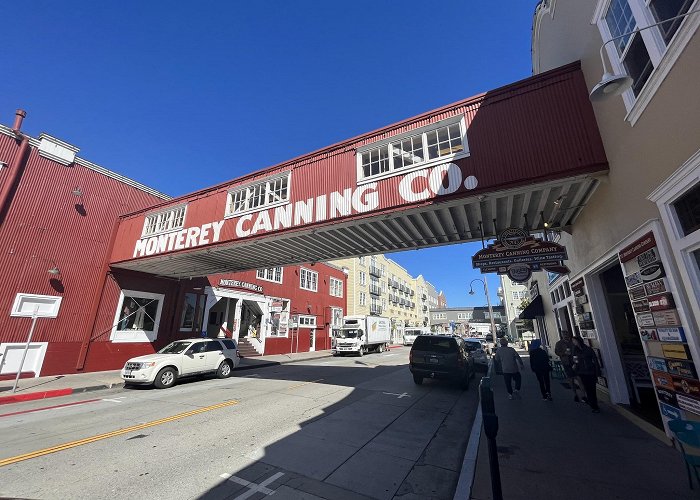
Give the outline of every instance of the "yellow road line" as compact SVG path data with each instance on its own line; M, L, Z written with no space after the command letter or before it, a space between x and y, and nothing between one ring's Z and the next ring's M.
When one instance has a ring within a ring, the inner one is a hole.
M231 400L223 403L201 408L161 419L98 435L71 442L21 455L0 460L0 467L31 459L83 445L135 431L192 416L201 413L234 405L239 402L235 400Z
M316 380L310 381L294 385L287 388L288 389L293 389L297 388L313 383L319 382L325 380L323 379L318 379Z

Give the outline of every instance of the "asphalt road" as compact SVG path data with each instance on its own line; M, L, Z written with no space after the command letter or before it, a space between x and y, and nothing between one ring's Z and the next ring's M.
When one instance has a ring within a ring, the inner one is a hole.
M172 499L265 498L271 494L280 499L353 498L452 499L477 405L477 376L468 392L439 381L427 380L420 386L414 385L407 366L408 348L397 348L385 353L352 358L330 358L238 372L228 379L193 379L167 390L121 388L46 401L7 405L0 416L0 497L43 499L106 498Z

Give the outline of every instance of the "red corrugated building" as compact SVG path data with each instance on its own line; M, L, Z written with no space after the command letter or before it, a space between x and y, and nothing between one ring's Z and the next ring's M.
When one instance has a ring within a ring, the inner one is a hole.
M323 264L269 269L195 279L168 279L109 267L119 216L160 204L170 197L76 156L77 148L43 133L37 140L20 132L24 112L19 111L13 128L0 126L0 360L0 377L15 377L31 330L32 339L23 366L23 376L50 375L121 368L127 358L151 352L175 339L205 334L241 337L250 354L277 353L330 348L329 330L345 310L345 275L341 269ZM35 307L39 317L32 319Z

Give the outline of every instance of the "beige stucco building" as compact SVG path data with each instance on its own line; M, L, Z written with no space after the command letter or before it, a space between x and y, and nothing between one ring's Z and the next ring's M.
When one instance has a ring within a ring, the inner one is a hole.
M581 335L597 351L605 371L598 384L614 403L628 404L660 428L670 418L700 419L699 343L700 295L700 123L700 101L697 97L697 83L700 79L700 12L700 1L670 2L643 0L542 0L535 10L532 44L533 71L538 74L579 59L589 89L594 89L605 72L630 75L633 85L619 95L594 90L591 99L610 168L608 173L599 177L597 187L572 227L557 228L572 235L568 247L570 275L549 282L543 309L551 343L555 342L564 328ZM559 210L570 209L565 191L558 199ZM673 380L672 384L661 387L659 379Z
M421 275L414 277L405 269L397 263L383 255L383 254L334 260L332 264L347 269L347 315L377 315L391 318L394 326L394 341L402 341L403 326L429 326L429 311L438 306L438 293L433 285Z

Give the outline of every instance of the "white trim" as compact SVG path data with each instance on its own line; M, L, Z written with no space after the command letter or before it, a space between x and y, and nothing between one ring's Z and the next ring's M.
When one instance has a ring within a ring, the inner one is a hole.
M272 266L274 267L256 269L256 278L264 281L269 282L281 284L283 283L284 273L284 266ZM267 271L271 269L273 270L273 275L274 275L275 271L278 267L280 270L280 280L271 279L258 275L262 271Z
M37 317L56 318L59 312L60 306L63 298L59 296L42 295L25 293L17 293L14 300L10 315L12 317L33 317L35 308L38 308L37 313ZM34 306L30 308L24 307L30 304Z
M302 267L300 267L299 278L299 288L303 290L314 292L318 292L318 280L319 272L315 271ZM314 281L315 285L315 288L307 288L302 285L302 272L305 272L314 274L316 278Z
M48 347L48 342L30 342L29 346L28 354L23 367L23 371L31 371L35 373L34 378L39 377ZM6 369L6 361L8 358L7 353L10 349L15 348L19 350L24 350L27 346L27 342L21 343L0 343L0 374L17 373L13 366L12 369ZM28 369L27 360L32 359L29 354L33 349L38 349L34 364L31 368L31 370Z
M150 213L146 213L144 216L144 222L140 239L167 234L180 231L184 228L187 214L188 203L185 203L170 207ZM185 209L182 218L182 222L180 226L171 228L164 231L159 231L157 230L152 233L146 234L146 228L149 218L156 217L163 214L184 208Z
M111 329L110 342L118 343L154 342L157 338L160 319L164 302L165 295L134 290L121 290L117 308L115 314L112 330ZM158 299L158 304L153 331L137 330L117 330L125 296L138 298L151 299Z
M316 329L317 327L317 320L316 316L312 315L303 315L299 314L301 315L297 315L297 328L301 328ZM302 324L302 320L307 320L310 322L307 324Z
M225 219L237 217L266 210L277 207L291 204L292 196L292 171L288 170L262 179L258 179L239 185L229 188L226 194L226 202L224 214ZM245 191L250 187L275 181L287 177L287 199L261 205L256 207L239 211L228 211L231 206L232 197L237 193Z
M330 278L329 276L329 294L330 296L339 298L343 298L344 292L344 284L343 280L336 278L331 276ZM334 294L333 291L333 282L336 282L339 286L340 294Z

